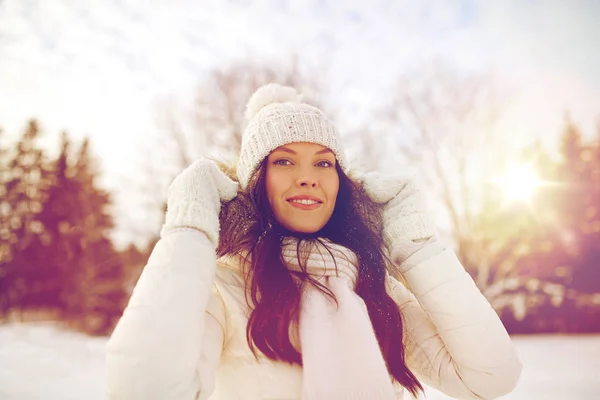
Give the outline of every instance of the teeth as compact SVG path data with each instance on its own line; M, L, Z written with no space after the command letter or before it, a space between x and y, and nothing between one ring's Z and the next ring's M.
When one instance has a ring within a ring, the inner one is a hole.
M318 204L318 202L314 200L304 199L294 199L290 201L293 202L294 202L307 205L316 204Z

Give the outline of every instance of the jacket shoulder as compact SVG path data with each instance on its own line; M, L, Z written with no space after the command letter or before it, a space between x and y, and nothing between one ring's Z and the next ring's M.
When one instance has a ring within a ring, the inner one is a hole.
M244 258L238 255L233 256L223 256L217 259L217 265L215 277L215 281L220 285L231 286L242 288L245 286L245 270L246 262Z
M248 303L250 297L246 289L246 277L247 265L242 257L236 256L220 257L217 262L214 284L220 295L229 314L234 315L239 315L245 318L249 315L250 310Z

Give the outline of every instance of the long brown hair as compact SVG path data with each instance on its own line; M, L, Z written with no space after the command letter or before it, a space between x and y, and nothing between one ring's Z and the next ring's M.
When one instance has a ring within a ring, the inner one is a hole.
M298 326L301 291L299 281L317 284L307 274L301 275L289 271L281 257L282 239L291 234L277 223L268 201L266 190L266 163L264 159L253 175L246 191L240 192L234 200L222 206L220 217L220 240L216 255L240 255L248 251L251 260L246 280L251 300L252 310L247 327L248 344L255 355L258 348L269 359L302 365L301 355L292 344L290 336L290 326ZM371 201L362 187L347 176L337 165L340 184L335 209L329 221L320 231L312 235L296 235L301 241L310 242L321 238L346 247L357 255L359 267L356 292L364 301L389 372L395 380L416 396L424 388L406 365L403 342L403 322L399 308L386 291L386 265L390 262L384 252L384 245L381 233L381 207ZM229 175L233 177L233 172L230 168Z

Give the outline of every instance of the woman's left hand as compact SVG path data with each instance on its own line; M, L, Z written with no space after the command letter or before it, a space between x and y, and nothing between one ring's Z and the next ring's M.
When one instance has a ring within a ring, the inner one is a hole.
M435 225L426 209L421 191L417 188L412 177L405 175L384 175L377 172L369 172L358 179L373 202L383 205L383 235L386 246L390 249L399 241L424 242L435 235Z

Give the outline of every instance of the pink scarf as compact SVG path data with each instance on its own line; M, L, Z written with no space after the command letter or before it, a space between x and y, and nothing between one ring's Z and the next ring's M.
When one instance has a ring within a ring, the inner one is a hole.
M335 302L312 285L306 284L302 292L299 327L303 364L303 400L366 400L391 400L396 398L393 385L375 335L364 301L354 291L358 274L356 254L344 247L327 241L327 247L332 254L321 244L314 244L309 255L300 250L302 263L306 259L307 272L334 293L338 303L337 309ZM301 271L297 255L297 243L295 239L288 239L284 244L282 255L290 270Z

